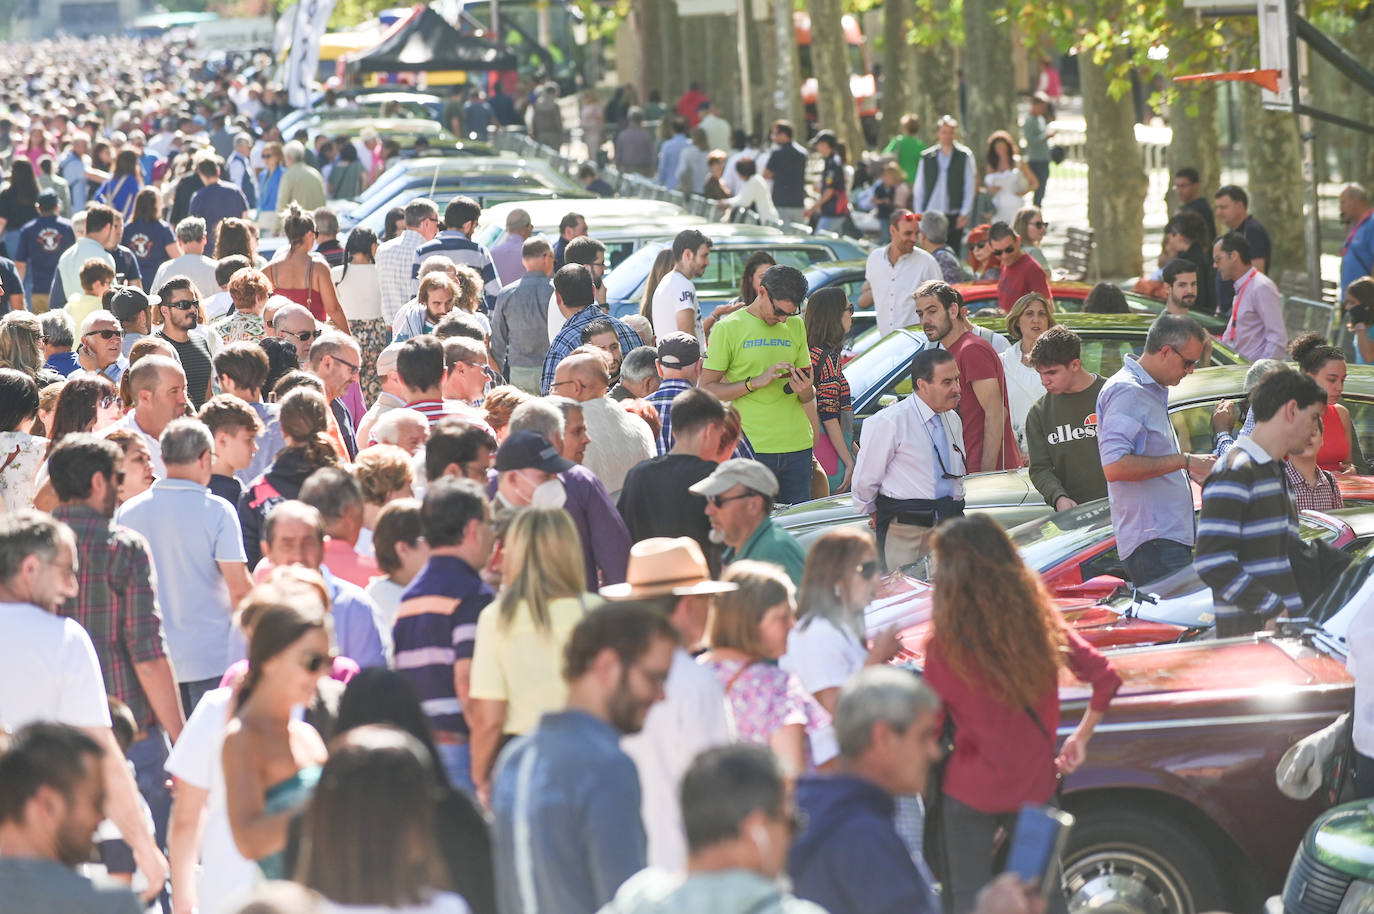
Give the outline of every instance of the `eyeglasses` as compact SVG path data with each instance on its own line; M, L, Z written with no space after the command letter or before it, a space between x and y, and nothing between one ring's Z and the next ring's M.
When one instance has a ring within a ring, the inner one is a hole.
M333 655L316 652L308 652L302 657L301 664L304 669L310 673L317 673L324 669L327 664L332 665Z
M347 361L335 355L329 356L336 362L345 366L350 369L350 375L359 373L359 365Z
M1190 370L1195 368L1199 363L1201 359L1186 359L1179 350L1172 346L1167 347L1177 355L1178 355L1183 364L1185 370Z
M108 409L115 406L120 405L121 402L118 396L114 395L108 395L103 397L100 403L101 408Z
M578 383L573 378L568 380L560 381L556 381L550 384L550 389L556 389L564 385Z
M316 339L322 334L321 330L317 329L312 331L303 331L295 332L282 330L278 332L284 337L295 339L301 342L306 342Z
M123 333L119 330L104 329L102 330L95 330L87 332L84 337L98 336L104 340L109 340L118 338L122 338Z
M170 301L166 303L168 307L185 311L195 310L199 307L200 303L199 299L189 299L191 300L174 301Z
M777 306L775 301L769 300L775 315L781 318L789 318L800 314L801 308L799 307L794 311L785 311Z
M947 480L957 480L965 478L968 473L955 474L949 472L945 464L939 447L935 447L934 449L941 471L941 478ZM967 467L967 457L957 443L950 442L952 450L959 455L965 467Z
M744 493L732 496L715 495L706 497L707 503L717 509L721 508L727 503L741 499L759 496L761 494L753 491L748 491Z
M862 577L866 579L870 579L875 576L879 568L879 563L875 560L871 560L863 563L857 566L855 570Z
M992 253L997 256L1004 256L1012 253L1015 249L1014 243L1013 245L1004 249L994 248L992 249Z

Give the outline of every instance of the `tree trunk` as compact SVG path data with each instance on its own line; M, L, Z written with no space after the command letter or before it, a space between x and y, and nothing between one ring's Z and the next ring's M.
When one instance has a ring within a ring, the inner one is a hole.
M846 145L851 160L855 160L866 147L855 100L849 88L850 66L842 19L843 9L842 0L808 0L807 4L811 17L811 60L819 88L817 110L819 127L833 130L839 140Z
M775 74L770 109L772 119L786 119L792 123L797 141L805 141L805 119L800 94L800 62L793 19L793 0L771 0L772 16L772 38L771 57L773 69L769 71Z
M965 34L965 76L967 83L968 124L963 125L965 142L974 149L978 160L982 161L982 150L990 134L997 130L1018 131L1011 26L1004 18L994 22L994 16L1002 14L1002 0L963 0L963 18Z
M933 137L935 122L943 115L959 116L955 54L951 43L946 36L918 47L915 62L916 111L922 120L923 135ZM949 26L950 0L930 0L931 17Z
M1129 91L1117 100L1109 94L1111 58L1105 65L1094 64L1092 51L1079 54L1084 116L1086 123L1086 157L1089 171L1088 188L1089 223L1095 232L1097 265L1101 275L1108 277L1138 276L1142 272L1144 201L1149 187L1135 136L1135 115L1133 101Z
M682 21L678 15L675 0L652 0L658 4L660 26L658 50L663 78L661 87L663 101L672 112L677 99L687 87L688 78L685 74L682 50Z
M1301 151L1296 118L1292 114L1262 109L1260 91L1257 87L1242 87L1240 98L1248 180L1249 212L1268 228L1273 244L1273 258L1266 272L1276 280L1284 269L1305 272L1306 256L1304 222L1304 188Z
M641 106L647 98L648 92L655 89L662 92L665 86L665 74L664 59L658 51L663 42L661 12L660 7L662 0L636 0L635 10L641 49L641 81L638 87L638 96Z
M1178 95L1171 108L1170 126L1172 130L1172 138L1168 154L1170 173L1186 167L1194 168L1199 172L1201 196L1209 201L1220 185L1221 164L1217 120L1217 84L1205 83L1177 84ZM1169 195L1171 209L1178 207L1171 189Z
M882 119L879 132L879 148L900 132L900 118L915 110L913 88L916 82L916 57L907 39L915 13L914 0L884 0L884 19L883 90Z

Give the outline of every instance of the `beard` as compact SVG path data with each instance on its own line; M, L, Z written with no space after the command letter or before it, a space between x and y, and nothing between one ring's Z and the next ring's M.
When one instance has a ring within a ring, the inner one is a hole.
M628 681L629 670L624 670L616 690L611 696L608 705L609 722L620 734L627 735L638 733L642 728L646 709L634 696Z
M56 837L56 852L60 862L70 868L90 862L93 850L92 834L69 823L63 823Z

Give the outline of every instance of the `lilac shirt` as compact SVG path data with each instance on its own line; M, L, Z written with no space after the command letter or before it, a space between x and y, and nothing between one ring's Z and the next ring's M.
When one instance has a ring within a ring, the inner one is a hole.
M589 589L594 590L600 585L624 582L631 540L624 521L601 481L587 468L577 465L559 475L566 490L565 508L577 527L582 541Z
M1266 358L1284 359L1288 340L1283 316L1280 293L1274 281L1253 268L1233 283L1236 293L1232 318L1222 337L1223 342L1250 361Z

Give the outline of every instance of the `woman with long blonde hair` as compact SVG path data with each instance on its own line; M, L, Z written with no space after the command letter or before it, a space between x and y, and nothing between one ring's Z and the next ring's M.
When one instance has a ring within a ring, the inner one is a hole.
M949 519L931 536L934 559L933 633L927 645L924 678L943 698L947 726L953 727L953 751L946 763L936 810L945 872L938 874L959 913L974 909L977 891L997 873L994 863L997 831L1012 828L1022 805L1051 803L1060 777L1076 770L1084 761L1089 739L1122 682L1109 660L1065 625L1039 577L1024 564L1004 530L984 514ZM1064 669L1092 687L1092 698L1078 725L1060 750L1055 744L1059 721L1058 682ZM1058 892L1051 894L1050 912L1064 912L1066 899Z
M601 600L589 593L580 541L571 517L563 509L529 508L518 510L505 533L500 562L503 584L497 599L479 616L468 698L464 708L469 723L473 780L484 799L497 753L505 740L533 729L542 714L563 707L567 689L561 675L563 649L576 623Z

